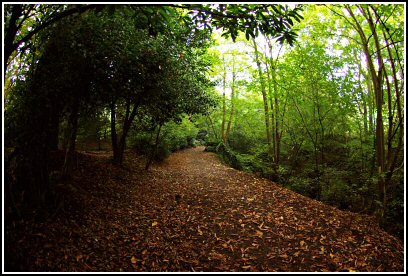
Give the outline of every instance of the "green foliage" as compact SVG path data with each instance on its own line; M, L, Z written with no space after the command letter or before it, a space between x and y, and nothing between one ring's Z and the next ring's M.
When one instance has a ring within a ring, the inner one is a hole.
M162 141L157 145L155 145L151 134L147 133L140 133L137 135L131 135L129 138L129 143L131 148L135 150L140 154L147 156L154 152L152 159L159 162L165 160L171 153L170 148L166 141Z
M313 180L309 178L305 178L293 176L289 178L288 183L288 187L301 194L307 196L311 197L312 196L311 192L313 184Z
M389 201L387 206L387 210L384 218L380 222L382 226L390 231L396 235L403 240L405 231L404 222L404 218L406 217L405 208L404 192L406 187L404 177L403 171L399 171L394 174L391 183L395 184L389 191L389 196L388 194Z
M98 111L90 110L87 115L80 118L77 136L77 143L79 148L86 149L98 150L105 149L110 149L110 147L105 147L108 141L109 135L109 118L108 114L102 110Z
M135 150L139 153L143 155L148 155L151 150L153 146L151 134L146 132L141 132L137 134L130 134L128 139L128 143L131 148Z
M205 144L206 148L205 146L205 151L212 152L216 153L217 151L217 146L221 143L217 141L207 141Z
M232 167L236 169L241 170L243 169L242 164L239 159L237 155L231 148L223 143L219 143L216 148L216 152L220 154L224 161Z
M189 12L196 24L202 25L206 28L213 26L224 30L223 36L227 37L231 36L234 42L240 32L244 32L246 39L257 37L260 33L278 38L281 43L286 41L292 46L297 34L292 30L294 23L293 19L298 22L304 18L299 14L302 10L302 6L298 4L295 8L290 8L286 5L276 4L267 5L247 4L227 4L213 5L209 4L205 5L195 5L184 6L194 11Z
M239 131L235 130L230 134L228 141L229 142L229 146L236 151L237 151L244 154L253 153L253 146L257 144L257 139L248 135L246 135L243 131Z
M324 170L322 178L324 179L324 183L322 189L322 196L321 200L331 205L336 206L343 209L347 209L351 207L351 203L353 196L354 191L352 189L349 184L347 184L346 180L348 172L332 168L328 168Z
M172 121L166 124L163 128L163 136L162 140L166 141L171 152L188 147L192 147L196 146L196 139L198 132L198 128L187 118L189 117L184 117L182 121L179 123Z
M154 152L153 160L158 161L162 161L168 157L172 152L183 149L196 146L196 139L198 132L198 128L189 120L187 116L184 116L181 122L171 121L162 126L159 139L159 143L155 145L155 137L157 133L157 130L151 131L139 131L130 134L128 141L131 148L142 154L147 156L153 152Z

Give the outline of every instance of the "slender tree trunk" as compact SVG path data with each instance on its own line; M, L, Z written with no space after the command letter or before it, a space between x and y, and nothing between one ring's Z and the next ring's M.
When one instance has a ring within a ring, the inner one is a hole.
M126 140L127 134L130 128L131 123L130 120L129 115L130 117L130 101L128 98L126 108L126 112L123 124L122 134L119 141L118 146L118 153L117 158L114 158L115 160L118 164L122 164L123 163L124 153L126 146Z
M233 67L232 74L231 93L231 107L228 121L227 128L225 134L225 144L228 144L228 138L231 130L232 122L235 111L235 84L236 76L235 63L235 59L233 55Z
M254 38L253 40L255 56L255 60L257 65L259 78L260 80L261 86L261 90L263 99L265 119L266 133L266 137L268 149L268 154L273 157L273 150L271 141L270 120L269 109L268 104L268 100L266 92L264 79L260 61L258 51L257 44Z
M373 112L374 107L373 109L374 102L373 104L372 87L372 79L363 72L362 72L367 83L367 94L365 98L366 98L367 105L368 111L367 109L368 115L368 133L373 135L374 131Z
M211 115L208 114L206 117L207 119L210 123L210 125L214 133L215 139L218 143L219 140L217 139L219 138L216 130L214 126L214 124L211 118Z
M279 113L279 101L277 83L276 70L276 66L274 62L272 69L272 78L274 86L274 113L275 123L274 130L275 128L274 138L276 146L275 157L275 164L277 171L279 168L280 161L281 141L281 134L279 118L280 114Z
M73 105L69 119L70 137L68 146L62 171L62 177L65 178L71 178L74 167L76 157L75 154L77 132L78 128L79 112L79 101L76 101Z
M376 130L377 144L377 162L379 178L378 182L379 184L379 194L383 204L383 210L382 217L387 208L387 184L384 175L386 166L385 151L385 140L382 107L384 101L383 97L384 97L382 89L384 64L381 52L381 48L378 37L376 29L370 13L367 8L365 16L368 22L373 35L374 41L376 46L377 54L378 71L377 76L373 69L373 74L376 78L375 86L377 107L377 126ZM363 12L364 10L362 7L361 9ZM389 112L393 112L390 109Z
M363 115L364 131L364 137L367 137L369 132L368 131L368 114L367 105L364 95L362 95L363 111Z
M361 38L366 59L374 88L377 112L376 117L376 129L375 134L376 140L376 155L378 179L378 188L379 198L383 204L382 211L380 215L382 217L386 209L387 203L386 185L384 177L385 169L385 139L382 107L383 103L383 93L382 89L383 79L383 65L384 67L381 50L375 25L371 17L369 10L364 10L365 7L359 6L360 11L368 22L376 48L378 68L379 68L377 73L368 47L368 40L359 22L356 18L353 12L349 6L345 6L354 21L356 30Z
M399 82L397 77L397 73L394 59L385 33L384 32L384 36L387 47L388 56L391 64L392 74L394 81L394 87L396 99L397 113L398 118L397 123L395 130L389 131L388 140L388 148L389 146L387 161L388 159L387 174L387 178L390 180L395 168L397 158L402 148L403 140L403 134L404 126L400 96L399 86ZM391 113L391 88L387 77L387 83L389 92L388 95L389 109ZM392 151L392 143L395 136L399 131L398 141L396 149Z
M227 111L226 110L226 76L227 78L226 72L225 56L223 54L223 99L223 108L222 127L221 132L222 136L222 140L224 144L227 144L226 133L225 133L226 115Z
M266 65L268 81L268 95L270 107L271 127L271 134L272 143L273 157L274 163L276 159L276 149L277 147L276 142L276 138L275 134L276 134L275 128L276 124L275 119L275 115L273 99L273 92L271 76L271 70L269 65L267 61L265 64Z
M149 155L149 157L145 166L145 170L148 170L152 163L155 155L157 152L158 144L159 146L160 134L162 125L160 122L158 129L155 140L155 143Z
M367 115L368 117L367 104L366 97L363 91L361 80L362 73L361 62L359 62L359 71L358 82L360 91L360 95L363 107L363 114L364 132L364 137L367 137L368 135L368 120Z
M111 105L111 125L112 137L113 159L114 163L121 165L123 162L124 157L124 153L126 146L126 138L129 131L132 123L137 113L139 102L133 104L132 112L130 111L131 105L130 101L128 101L126 109L126 113L123 124L122 133L119 140L118 139L116 129L116 111L115 104Z
M281 139L280 119L279 97L278 93L277 78L276 72L277 68L277 58L275 61L272 54L273 52L272 41L268 38L268 44L270 52L270 58L269 58L271 66L271 73L273 85L273 98L274 104L272 104L272 99L271 97L270 102L272 113L272 123L274 131L272 137L273 135L273 140L275 145L274 148L274 153L275 171L278 172L280 163Z
M116 123L116 103L114 102L110 104L111 114L111 138L113 154L113 159L115 163L118 163L119 162L118 158L119 152L117 140Z

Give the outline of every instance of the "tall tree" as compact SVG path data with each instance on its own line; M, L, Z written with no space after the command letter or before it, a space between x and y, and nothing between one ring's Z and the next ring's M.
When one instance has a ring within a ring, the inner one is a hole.
M266 135L266 139L268 148L268 152L271 157L273 155L273 151L271 139L270 117L269 110L267 93L266 92L265 81L262 67L261 66L261 62L259 56L257 43L254 38L253 41L253 45L254 49L255 59L257 66L258 73L259 79L261 85L261 89L263 101L265 119Z
M396 96L398 109L401 110L401 104L399 101L399 80L396 76L395 64L393 61L393 54L390 49L391 45L388 43L387 38L392 38L386 20L380 17L388 14L380 15L376 5L358 5L354 6L348 5L344 6L351 18L350 24L358 33L365 57L373 86L376 100L376 138L375 142L376 146L376 154L378 174L378 193L383 206L380 216L383 216L386 211L388 197L387 190L391 176L395 167L396 158L393 157L398 155L401 149L402 141L399 142L395 152L392 147L392 142L394 135L393 126L394 124L392 116L393 111L392 106L391 87L389 83L389 74L386 66L384 62L384 57L387 53L383 53L385 48L388 51L388 58L390 59L394 74L395 90L394 92ZM386 140L383 117L384 89L384 80L386 80L388 96L387 98L389 119L388 126L388 143ZM381 28L385 28L383 30L386 45L383 48L380 36ZM358 11L362 16L360 19L355 12ZM371 50L370 38L373 42L373 50ZM392 44L394 48L398 47L396 42ZM403 118L400 112L398 117ZM400 138L403 135L400 130ZM364 25L368 26L368 31ZM398 49L394 53L398 54ZM398 122L402 124L402 119ZM386 150L386 144L388 144L388 148Z

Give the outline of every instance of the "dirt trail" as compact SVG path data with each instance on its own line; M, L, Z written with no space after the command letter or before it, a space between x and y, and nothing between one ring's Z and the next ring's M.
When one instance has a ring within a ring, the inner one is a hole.
M204 152L202 146L173 153L164 163L153 165L149 172L144 171L141 158L129 152L124 168L119 168L110 164L107 156L87 154L82 156L78 173L74 181L89 193L80 205L70 205L70 214L31 228L31 235L27 235L15 250L23 250L15 261L24 259L26 270L43 271L272 271L403 271L404 255L402 242L381 230L372 218L336 209L300 195L264 179L230 168L223 164L215 154Z

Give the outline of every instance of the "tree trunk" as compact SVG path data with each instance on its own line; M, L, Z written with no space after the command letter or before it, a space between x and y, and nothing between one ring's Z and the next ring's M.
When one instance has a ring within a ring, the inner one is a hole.
M375 26L370 14L369 10L367 9L365 16L370 26L373 36L375 44L377 51L377 61L379 69L377 75L375 72L373 67L373 74L376 78L375 87L376 94L377 112L377 125L376 129L377 145L377 162L379 178L378 182L379 184L379 197L383 204L382 208L382 212L381 216L383 216L385 211L387 208L387 195L385 179L385 175L384 175L386 166L385 151L385 140L382 107L384 101L384 97L382 89L384 64L381 52L381 48ZM389 112L393 112L390 109ZM363 7L361 10L363 11Z
M211 116L212 115L208 114L207 113L206 118L210 123L210 125L213 131L215 138L215 139L218 143L219 140L217 139L219 138L216 130L214 126L214 124L211 118ZM207 124L208 126L208 123Z
M269 58L271 66L271 73L273 85L274 97L270 99L270 103L272 111L272 123L274 131L273 134L273 140L275 145L274 148L274 152L275 172L277 173L279 169L280 159L281 138L280 119L279 98L278 94L277 79L276 73L277 67L277 59L275 62L272 55L273 51L272 43L270 39L268 39L268 44L270 52L270 58ZM274 106L272 103L274 100Z
M225 134L225 140L224 144L228 144L228 139L231 129L233 116L235 111L235 82L236 76L235 63L235 59L233 55L233 67L232 74L231 93L231 106L227 128Z
M255 58L258 70L258 73L261 85L261 90L263 99L264 109L265 120L266 132L266 137L268 149L268 152L269 156L273 156L273 150L271 141L270 122L269 108L268 104L268 100L266 92L263 74L260 61L259 58L257 46L255 39L253 39ZM276 110L276 105L275 108Z
M222 136L222 140L224 144L227 144L226 136L225 132L226 116L226 77L226 71L225 58L223 54L223 64L224 68L223 73L223 110L222 127L221 132Z
M367 105L368 111L367 109L368 115L368 132L370 135L374 133L373 111L373 104L372 87L372 78L371 78L364 73L364 70L363 72L364 78L366 79L367 85L367 92L366 99Z
M276 170L280 169L279 168L280 160L281 135L280 132L281 132L280 128L279 117L280 116L279 111L279 99L277 89L276 67L273 63L272 72L272 78L274 86L274 116L275 120L274 125L275 123L274 130L275 128L274 138L276 146L275 157L275 162Z
M401 103L399 87L396 68L393 56L387 39L385 33L384 34L385 40L387 47L388 56L391 64L392 74L394 81L394 88L396 96L397 114L398 119L397 123L398 123L394 131L389 131L388 140L389 149L387 159L388 166L387 167L388 174L387 177L390 180L395 168L397 158L402 148L403 140L403 134L404 126ZM392 149L392 145L393 139L397 133L399 131L398 142L397 146L394 152ZM391 112L391 89L392 88L388 87L389 93L388 102L389 100L389 112ZM388 78L387 79L387 85L389 85Z
M119 161L121 158L119 155L119 150L117 141L116 122L116 103L114 102L110 104L111 114L111 138L113 154L113 160L115 163L119 163Z
M159 127L157 132L154 146L151 151L149 155L149 157L145 166L145 170L147 171L151 165L153 161L154 157L157 152L158 144L159 146L160 133L162 125L163 124L159 124Z
M276 147L275 126L275 118L274 113L275 115L273 100L272 82L271 77L271 70L269 65L268 62L265 62L266 67L267 71L268 83L268 94L270 107L271 127L271 131L272 147L273 159L275 162L276 152Z
M365 7L359 6L360 11L368 22L375 44L377 56L378 72L375 69L373 60L368 47L368 40L359 22L356 18L353 12L349 6L345 7L354 20L356 29L362 41L363 48L374 88L376 107L377 107L376 120L375 143L378 179L378 190L379 198L383 204L380 216L381 218L383 216L386 209L387 202L386 185L384 177L385 169L385 144L384 129L382 108L383 102L383 93L382 89L383 79L383 65L384 67L381 50L375 25L371 17L369 10L364 10Z
M54 114L56 115L51 116L50 121L50 140L49 142L50 146L50 150L53 151L58 150L59 138L59 114Z
M124 157L124 153L126 146L126 138L129 131L132 123L137 113L139 102L134 103L132 111L130 112L131 103L129 99L126 108L126 114L124 119L122 133L119 141L118 141L116 129L116 110L114 105L111 105L111 123L112 137L113 159L114 163L121 165L123 162Z
M368 135L368 119L367 102L366 97L363 91L361 79L362 73L361 62L359 62L358 69L359 67L358 85L359 83L360 96L362 101L363 109L363 114L364 132L364 137L365 139ZM361 56L359 60L359 61L361 60Z
M65 178L70 178L72 177L72 173L74 169L74 165L76 157L75 155L76 139L78 127L79 111L79 101L75 101L75 102L71 108L71 113L69 117L70 138L69 141L68 147L66 151L65 159L62 171L62 177Z

